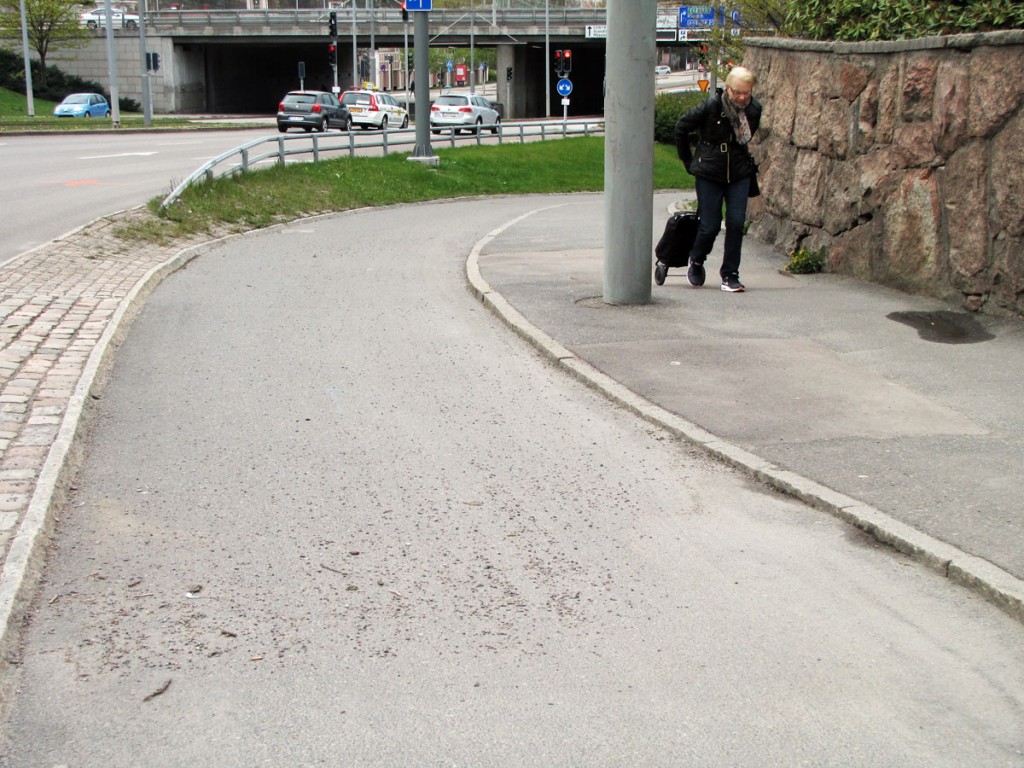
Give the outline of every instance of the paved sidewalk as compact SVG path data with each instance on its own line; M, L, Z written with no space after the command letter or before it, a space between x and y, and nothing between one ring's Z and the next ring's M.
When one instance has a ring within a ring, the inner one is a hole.
M5 653L12 621L18 621L41 564L41 554L77 467L82 445L83 418L100 389L108 355L147 295L164 277L196 254L195 247L215 239L208 235L190 242L128 246L114 234L119 226L148 215L143 209L114 213L0 266L0 565L0 653Z
M770 484L831 512L985 595L1011 614L1024 619L1024 520L1016 487L1024 457L1024 406L1019 375L1024 368L1024 322L965 314L943 304L833 275L794 277L780 272L784 257L751 239L745 247L743 275L748 293L723 294L714 279L721 242L709 261L709 284L698 292L687 286L683 270L672 270L649 306L611 308L602 302L603 202L597 194L538 197L535 212L483 237L467 259L471 289L502 318L560 365L632 410ZM126 247L113 230L145 211L130 211L112 215L0 267L0 646L6 645L31 593L45 541L80 459L83 417L101 390L105 366L134 313L160 280L202 250L203 241ZM680 195L657 195L653 228L659 229L667 208L680 202Z

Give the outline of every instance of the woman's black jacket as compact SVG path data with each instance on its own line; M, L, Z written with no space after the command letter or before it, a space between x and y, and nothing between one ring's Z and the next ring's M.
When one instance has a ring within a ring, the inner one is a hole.
M717 93L684 114L677 122L674 136L678 155L686 168L692 175L719 182L726 183L749 176L756 172L756 166L747 147L736 142L732 126L724 110L721 93ZM762 109L761 104L752 97L745 111L752 134L758 130ZM691 145L692 133L698 133L695 155Z

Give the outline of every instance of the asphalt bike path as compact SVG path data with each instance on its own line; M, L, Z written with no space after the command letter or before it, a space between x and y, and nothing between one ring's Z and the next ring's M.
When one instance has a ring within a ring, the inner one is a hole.
M665 333L665 322L650 322L666 299L644 308L605 308L589 276L599 263L599 195L466 201L353 212L303 221L215 244L163 281L145 302L97 394L85 458L61 515L16 662L2 749L9 765L289 765L326 763L360 765L704 765L737 764L898 765L1024 764L1024 626L978 593L950 582L924 563L879 545L856 528L717 461L728 441L680 439L682 420L659 424L641 400L588 368L577 335L632 350ZM686 301L706 300L701 323L757 297L759 272L753 259L744 296L687 290ZM534 332L535 350L508 331L472 292L477 291L520 330L561 327L560 345ZM545 313L517 297L527 280L544 280ZM704 408L716 405L716 375L713 368L701 381ZM694 361L675 353L664 364L673 371ZM551 225L561 222L563 243L552 249Z

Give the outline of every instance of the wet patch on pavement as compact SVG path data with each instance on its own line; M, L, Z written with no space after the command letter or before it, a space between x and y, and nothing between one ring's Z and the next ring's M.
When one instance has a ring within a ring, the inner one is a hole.
M920 337L927 341L949 344L975 343L992 340L996 337L989 333L973 315L948 311L909 311L888 313L887 318L916 329Z

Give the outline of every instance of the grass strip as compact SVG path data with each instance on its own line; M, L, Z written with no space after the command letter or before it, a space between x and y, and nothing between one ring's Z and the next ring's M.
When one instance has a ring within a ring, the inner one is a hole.
M121 238L163 242L197 233L217 231L246 231L325 212L463 197L583 192L604 190L604 138L580 137L529 143L438 149L438 167L410 161L407 154L393 154L386 157L356 157L272 167L192 185L168 210L160 210L161 197L148 202L154 218L125 225L117 233ZM692 189L694 180L684 171L672 147L656 144L654 156L654 189Z

